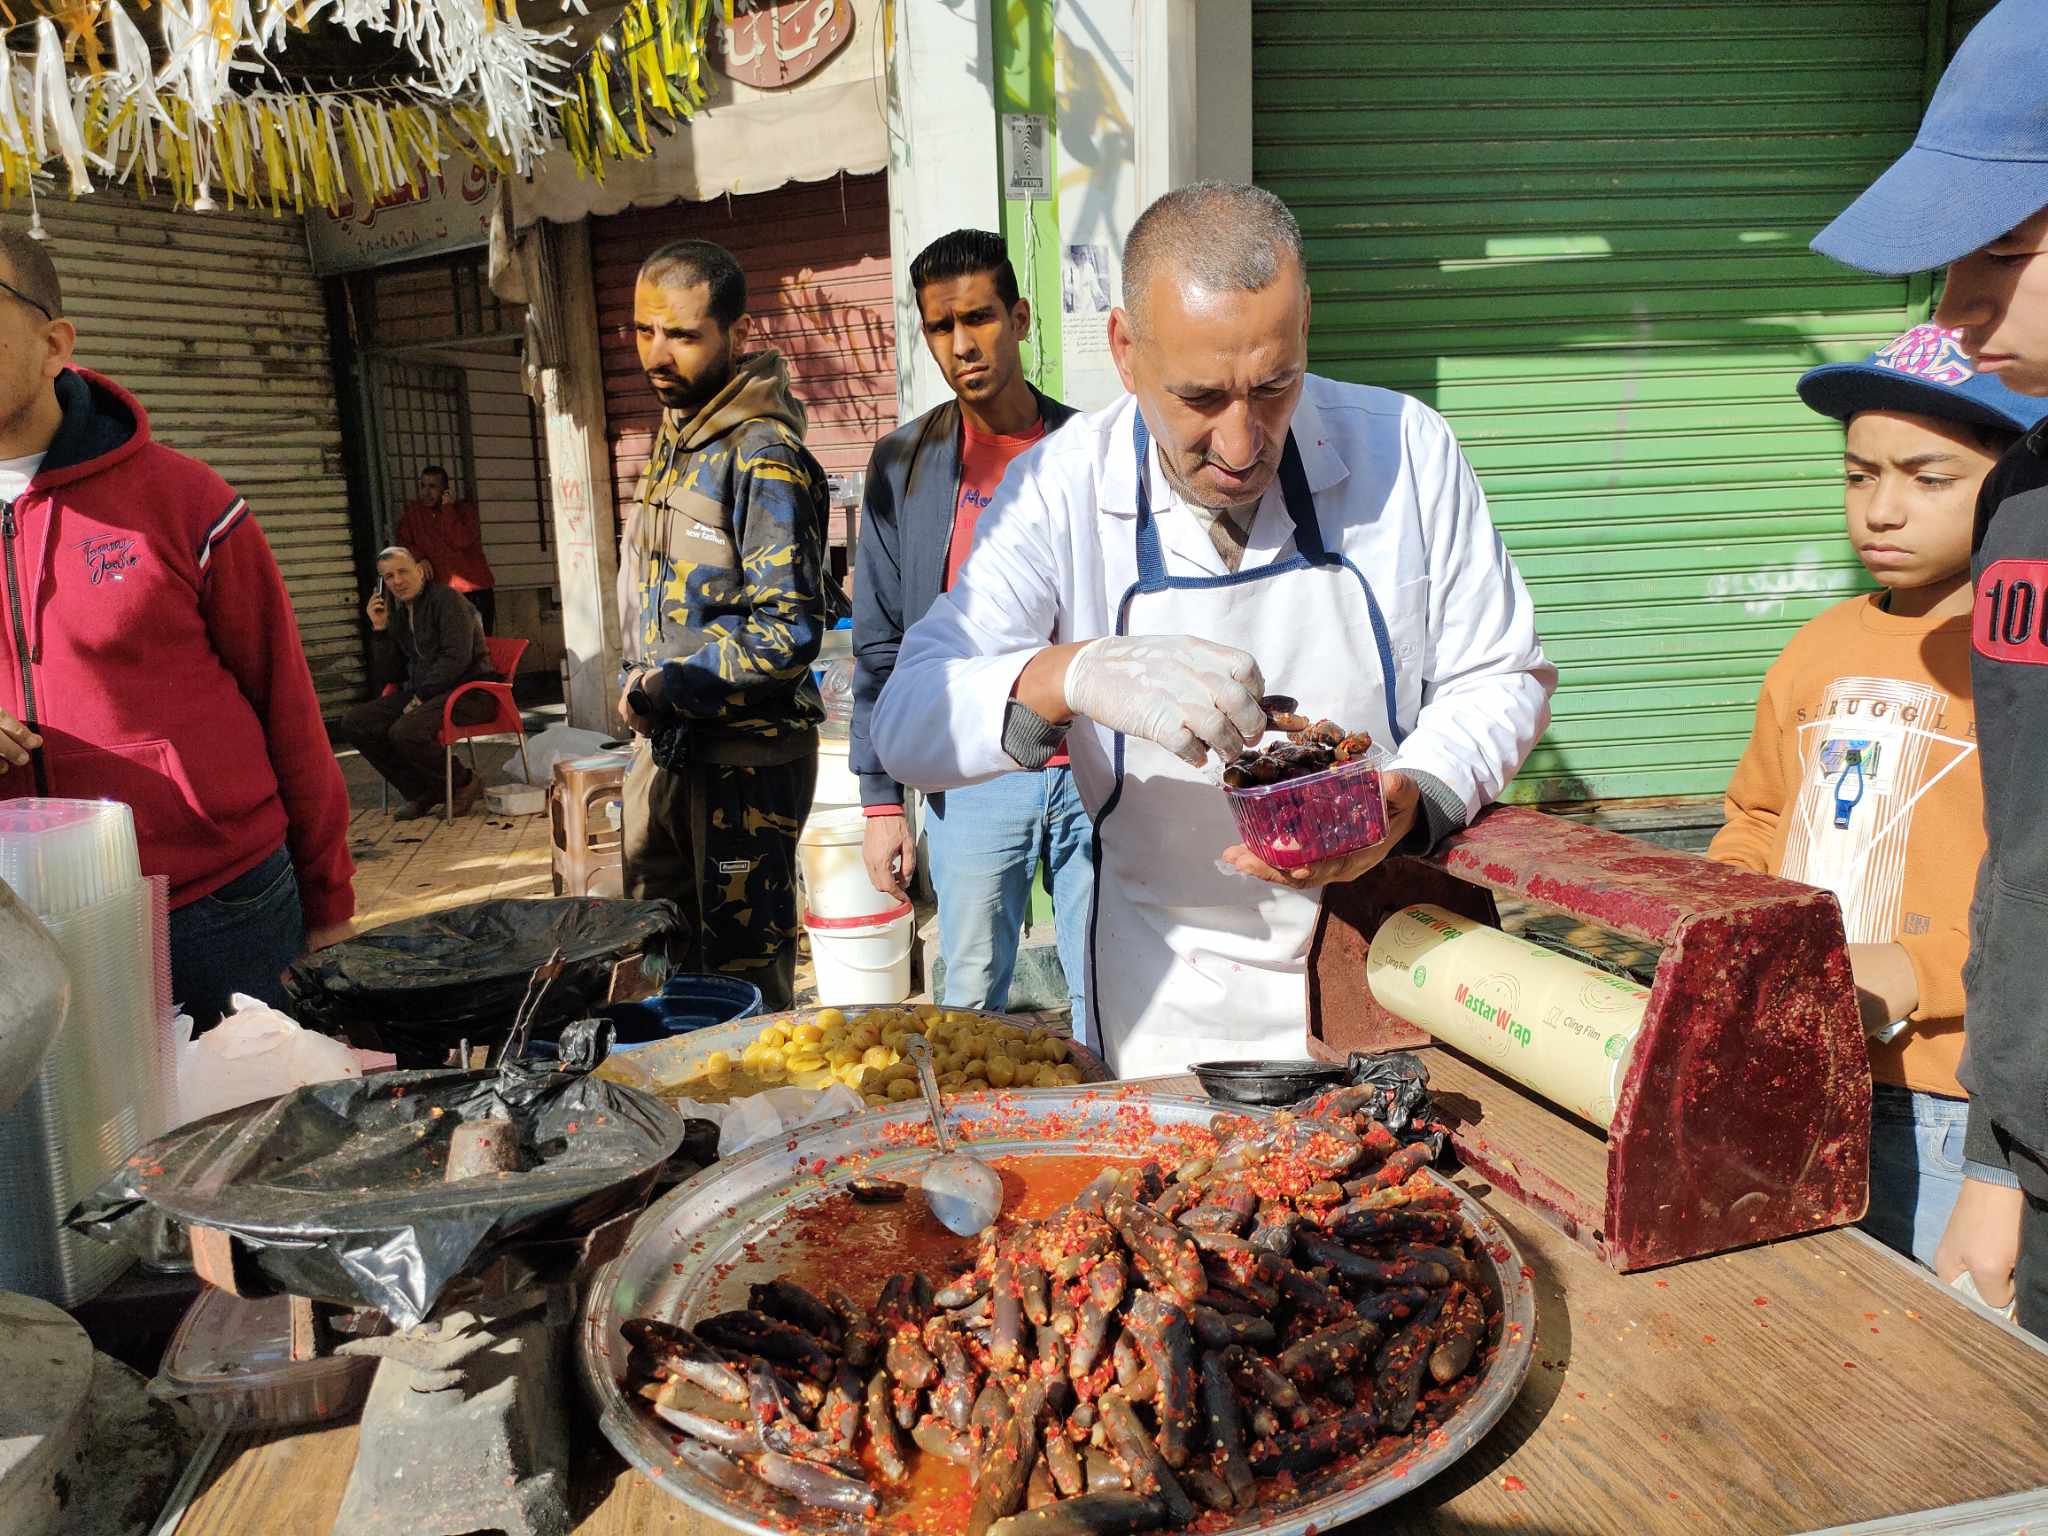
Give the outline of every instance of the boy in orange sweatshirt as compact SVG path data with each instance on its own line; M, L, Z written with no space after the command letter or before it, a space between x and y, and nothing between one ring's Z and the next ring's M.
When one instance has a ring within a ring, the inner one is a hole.
M1764 678L1753 735L1726 793L1726 823L1711 845L1710 857L1831 889L1840 899L1867 1033L1874 1083L1870 1205L1865 1230L2002 1308L2011 1301L2021 1195L2008 1172L1966 1162L1961 1151L1968 1103L1959 1082L1970 901L1986 837L1970 681L1971 541L1978 488L1999 456L2048 412L2048 400L2020 395L1973 369L1950 333L1923 324L1860 363L1816 367L1797 386L1807 405L1846 423L1845 498L1848 535L1880 590L1835 604L1800 629Z

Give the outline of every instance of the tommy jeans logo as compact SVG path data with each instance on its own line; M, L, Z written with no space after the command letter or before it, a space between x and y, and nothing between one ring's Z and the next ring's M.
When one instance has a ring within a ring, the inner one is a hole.
M89 584L97 586L108 580L117 581L124 579L125 572L139 566L140 554L134 538L125 536L99 536L81 541L78 545L87 567Z

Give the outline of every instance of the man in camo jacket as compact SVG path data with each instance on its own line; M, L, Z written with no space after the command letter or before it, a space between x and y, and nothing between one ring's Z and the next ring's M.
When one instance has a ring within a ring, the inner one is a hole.
M619 577L622 628L628 655L620 715L640 737L625 784L624 877L628 897L674 899L683 909L689 945L671 957L683 969L721 972L759 985L769 1010L792 1003L797 928L796 845L814 792L822 703L811 672L828 620L824 563L828 520L827 478L804 444L805 412L791 394L787 360L775 349L750 353L745 276L730 252L710 242L680 241L660 248L644 262L636 281L634 326L641 364L665 411L623 537Z

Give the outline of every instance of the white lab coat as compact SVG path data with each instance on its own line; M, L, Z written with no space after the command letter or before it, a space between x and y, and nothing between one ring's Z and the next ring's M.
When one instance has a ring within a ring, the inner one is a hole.
M1489 520L1484 495L1442 417L1411 397L1310 375L1291 425L1325 544L1363 573L1386 623L1396 679L1397 766L1431 775L1461 799L1467 819L1500 792L1545 728L1555 675L1537 641L1529 595ZM1001 747L1006 706L1018 673L1042 646L1117 633L1118 611L1137 578L1134 398L1126 396L1100 411L1077 418L1015 462L978 525L974 549L958 581L908 632L871 724L880 757L899 783L942 791L1016 769ZM1293 979L1282 1001L1270 985L1235 1000L1253 1034L1239 1054L1301 1055L1305 1013L1303 895L1243 878L1235 931L1269 920ZM1153 456L1147 463L1168 576L1226 575L1206 529L1174 496ZM1077 722L1068 742L1077 784L1093 816L1118 788L1116 734L1091 722ZM1293 527L1276 483L1256 512L1240 574L1293 555ZM1219 789L1223 828L1210 845L1161 847L1161 865L1185 866L1187 881L1214 888L1216 858L1231 840ZM1171 964L1126 952L1097 954L1098 966L1134 965L1160 977L1161 1005L1192 1004ZM1328 637L1331 668L1381 670L1375 637L1359 632ZM1119 1070L1177 1065L1148 1047L1142 1062L1117 1060L1130 1021L1096 1015L1101 1038ZM1318 691L1314 678L1268 676L1270 689L1295 694L1312 713ZM1288 582L1276 579L1264 601L1286 610Z

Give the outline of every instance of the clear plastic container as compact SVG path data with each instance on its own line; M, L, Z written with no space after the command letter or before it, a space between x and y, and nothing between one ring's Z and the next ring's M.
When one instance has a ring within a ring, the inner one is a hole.
M1386 817L1380 782L1379 759L1376 753L1312 774L1271 784L1225 790L1240 835L1248 849L1276 869L1294 869L1377 845L1386 835Z
M149 1391L160 1399L183 1399L208 1427L307 1425L337 1419L353 1413L365 1399L378 1362L371 1358L329 1355L295 1363L290 1357L290 1297L244 1298L208 1286L181 1320Z
M130 890L142 880L133 817L129 806L114 801L23 798L0 801L0 877L29 909L44 919L65 916Z
M828 721L850 722L853 708L854 657L846 655L825 662L819 670L819 686Z

